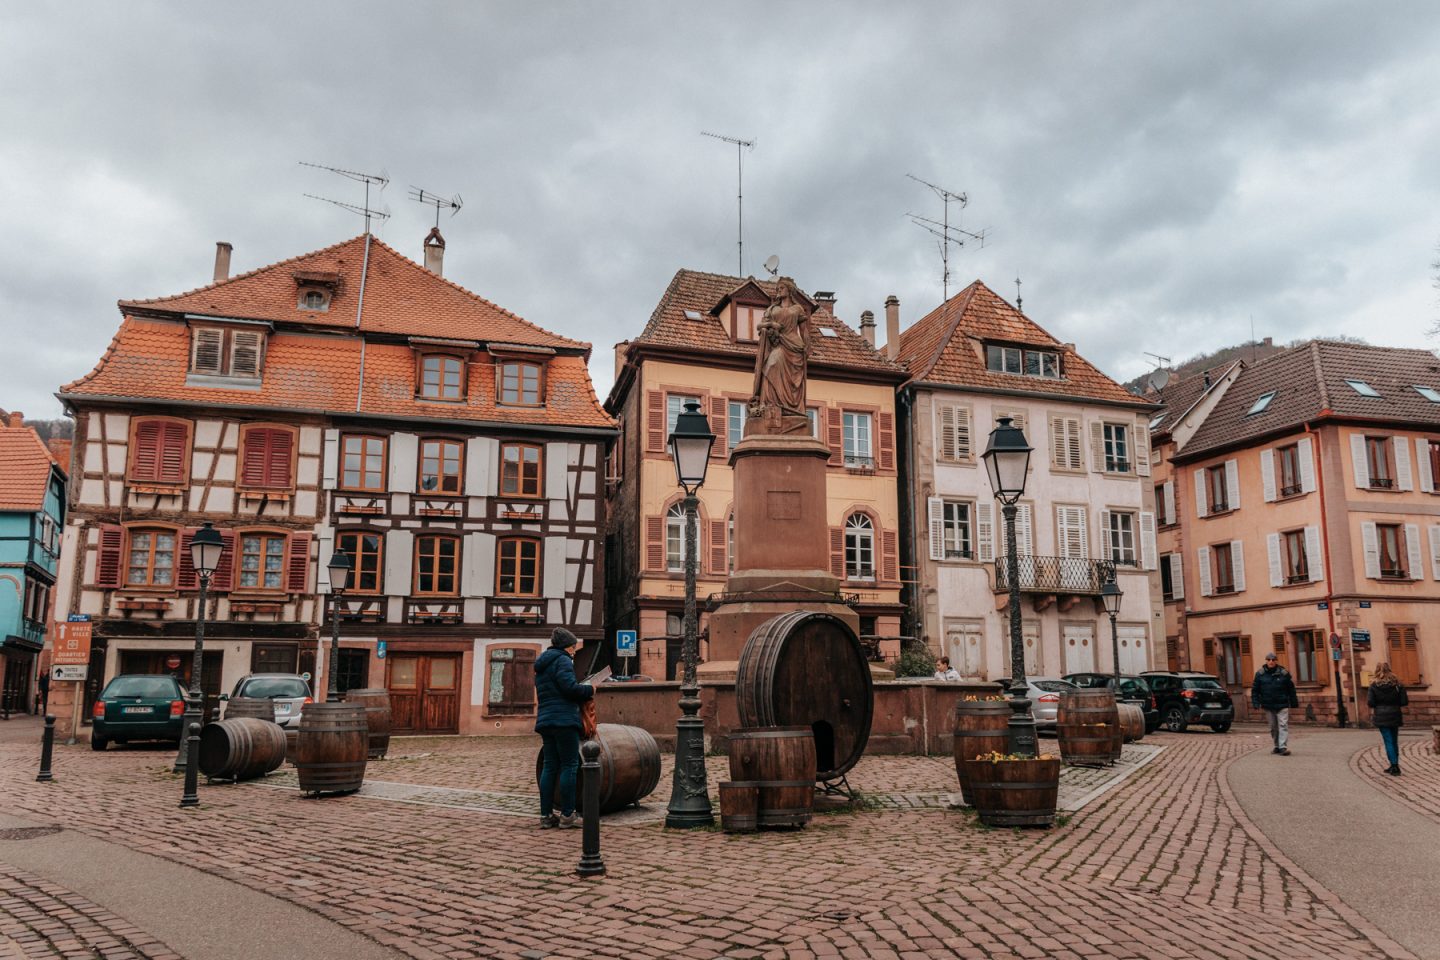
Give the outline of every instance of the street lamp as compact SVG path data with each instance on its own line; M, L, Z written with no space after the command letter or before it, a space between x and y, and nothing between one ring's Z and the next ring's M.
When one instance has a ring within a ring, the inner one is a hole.
M192 722L203 724L203 694L201 686L205 621L207 610L209 581L219 565L225 542L220 534L208 520L194 535L190 544L192 566L199 578L199 593L190 687L187 697L181 737L173 772L183 772L192 758L189 752L188 732Z
M338 662L340 619L340 603L342 595L348 586L348 582L352 569L352 562L350 556L342 550L336 550L332 555L327 565L329 573L331 595L332 633L328 670L328 686L327 701L336 702L339 698L338 681Z
M714 818L708 794L708 780L705 766L703 721L698 715L700 704L696 673L698 654L696 599L697 553L697 491L705 479L710 453L715 437L697 402L687 401L677 419L669 440L678 483L685 491L683 503L685 514L684 560L685 586L682 656L684 667L679 704L683 715L677 720L674 774L666 821L666 827L688 828L712 825Z
M1113 569L1102 585L1100 593L1104 608L1109 616L1112 631L1112 658L1114 677L1115 694L1118 702L1121 689L1121 672L1119 660L1118 631L1115 623L1121 604L1123 593L1118 586L1115 573Z
M1006 542L1006 568L1009 590L1009 625L1011 653L1011 715L1008 728L1010 752L1023 756L1034 757L1038 752L1034 720L1031 715L1026 683L1015 526L1017 502L1024 492L1031 448L1020 428L1014 426L1011 417L1001 417L991 432L983 458L994 494L1003 506Z

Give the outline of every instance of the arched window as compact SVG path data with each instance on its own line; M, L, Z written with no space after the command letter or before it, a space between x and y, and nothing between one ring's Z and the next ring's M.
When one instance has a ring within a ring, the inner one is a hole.
M845 560L846 578L853 580L871 580L875 579L874 546L874 531L873 524L869 517L859 512L847 518L845 525Z
M678 503L670 508L666 515L665 543L666 551L666 569L670 572L684 572L685 550L686 513L682 504Z

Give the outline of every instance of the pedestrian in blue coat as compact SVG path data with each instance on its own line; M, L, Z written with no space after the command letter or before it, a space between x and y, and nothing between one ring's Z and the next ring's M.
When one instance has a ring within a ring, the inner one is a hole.
M577 682L573 662L578 641L570 631L557 627L552 634L551 646L534 662L535 686L538 703L535 729L543 738L543 763L539 781L541 828L578 827L581 823L575 811L579 749L582 727L580 704L594 697L593 686ZM553 811L558 780L560 811L558 817Z

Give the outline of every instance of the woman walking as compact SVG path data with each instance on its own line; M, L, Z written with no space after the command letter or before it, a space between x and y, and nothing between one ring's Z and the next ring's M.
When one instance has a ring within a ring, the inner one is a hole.
M573 663L578 639L562 627L553 631L551 646L534 662L535 686L538 703L535 729L543 738L543 764L539 782L541 828L581 826L576 813L576 780L582 724L579 704L592 698L595 691L591 685L577 682ZM558 780L560 816L553 814Z
M1402 709L1408 705L1408 693L1387 662L1379 662L1374 669L1366 700L1372 712L1372 721L1379 730L1390 765L1386 772L1393 776L1400 776L1398 740L1399 729L1403 723Z

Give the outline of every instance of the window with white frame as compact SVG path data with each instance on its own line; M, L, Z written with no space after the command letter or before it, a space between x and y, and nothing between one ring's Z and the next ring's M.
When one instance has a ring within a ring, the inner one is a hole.
M945 500L942 507L943 553L947 559L963 558L968 559L972 557L972 521L971 504L965 501Z
M732 449L740 443L743 438L744 429L748 414L748 405L743 401L728 401L727 431L728 435L728 446Z
M857 513L850 516L845 523L845 567L847 580L873 580L875 576L874 549L874 532L873 523L867 515Z
M669 394L666 399L667 407L667 418L666 441L668 443L669 436L674 432L679 414L684 412L686 402L700 404L698 396L692 396Z
M1123 424L1106 422L1103 426L1103 437L1105 464L1105 472L1126 473L1131 470L1131 462L1129 444L1128 427Z
M670 572L683 572L686 552L686 517L683 505L677 503L667 512L665 536L666 552L666 569Z
M1114 563L1137 566L1136 537L1136 521L1134 513L1122 511L1110 511L1108 518L1107 536L1110 558Z
M843 448L845 467L869 468L874 466L871 441L871 415L867 413L847 411L843 413Z

